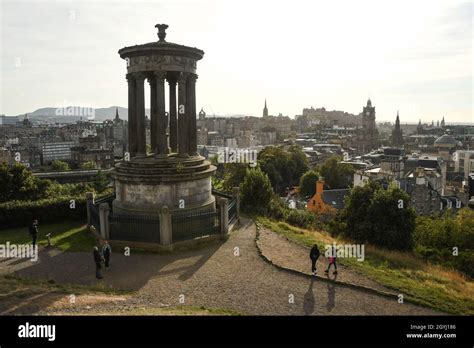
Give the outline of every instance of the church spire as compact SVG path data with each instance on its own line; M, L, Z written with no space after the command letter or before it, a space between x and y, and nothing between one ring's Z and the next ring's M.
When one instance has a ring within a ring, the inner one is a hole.
M115 119L118 120L119 120L118 107L116 108L116 112Z
M392 131L392 145L398 147L404 146L403 145L403 133L400 126L399 112L397 109L397 115L394 129Z
M266 97L265 100L263 112L263 117L268 117L268 111Z

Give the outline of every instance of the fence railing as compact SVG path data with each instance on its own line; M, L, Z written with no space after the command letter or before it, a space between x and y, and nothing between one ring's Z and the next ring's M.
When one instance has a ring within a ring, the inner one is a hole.
M233 223L236 220L237 216L237 205L236 200L231 200L228 206L228 221L229 225Z
M218 191L214 189L212 189L212 194L215 196L217 196L229 199L229 200L233 200L234 198L232 194L227 193L220 191Z
M185 213L184 212L162 213L161 212L157 215L135 215L117 212L116 215L112 209L112 202L115 198L115 192L96 198L93 203L90 199L88 203L90 219L89 223L98 231L106 237L115 240L160 243L165 244L200 238L212 235L227 234L228 226L236 221L238 214L238 200L231 194L218 191L212 189L212 194L218 197L227 199L227 204L217 204L217 210L213 212ZM100 209L101 203L109 203L109 209ZM106 220L103 223L103 231L101 231L101 218ZM161 227L160 223L160 218L163 219ZM227 207L226 211L221 211ZM163 227L163 231L159 230Z
M228 193L223 192L212 189L212 195L220 197L225 198L229 200L228 205L228 212L227 210L228 216L228 223L231 224L236 220L237 216L237 204L236 200L234 196Z
M215 234L220 234L220 214L218 210L214 212L207 212L188 214L176 214L172 216L172 236L173 242L188 240Z
M122 240L146 242L160 243L160 221L158 216L145 216L122 214L112 214L109 216L110 230L110 235L111 239Z
M94 205L100 205L100 204L105 202L109 203L113 201L114 200L116 196L114 192L111 193L94 199Z
M89 204L90 220L91 220L90 223L96 230L96 231L100 231L100 223L99 206L91 203L87 203Z

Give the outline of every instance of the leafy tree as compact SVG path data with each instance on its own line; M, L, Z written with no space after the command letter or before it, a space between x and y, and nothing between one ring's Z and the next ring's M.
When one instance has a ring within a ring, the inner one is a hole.
M70 170L70 167L68 163L63 161L58 160L54 160L52 163L52 168L53 170L62 171L66 171Z
M409 195L394 185L385 190L377 183L371 182L363 187L357 187L353 188L351 193L346 199L346 205L338 217L338 221L331 226L339 228L335 232L342 233L344 236L361 243L367 242L387 248L400 250L411 249L413 245L412 235L415 228L415 212L409 205Z
M97 193L101 193L106 190L107 187L109 183L109 180L105 174L100 170L99 170L94 180L93 184L94 188Z
M249 165L245 163L228 163L224 164L224 168L223 185L223 189L228 192L232 191L232 187L238 187L243 182L246 175L247 170L249 167Z
M350 165L346 164L340 163L341 159L339 156L331 156L318 166L317 170L321 175L324 179L325 185L332 189L342 188L346 188L350 186L353 180L354 169Z
M247 169L244 180L241 186L242 204L243 209L250 212L265 212L273 196L273 192L269 178L259 167L252 169Z
M6 162L2 162L0 166L0 201L3 202L8 200L13 192L12 175Z
M300 146L290 146L287 151L282 147L267 147L260 152L258 156L258 162L263 172L267 174L275 191L279 193L283 193L287 187L298 184L301 176L308 170L307 159Z
M81 169L96 169L97 167L97 166L96 162L92 161L88 161L81 164Z
M47 189L51 185L51 181L47 180L43 180L36 178L28 168L22 164L16 163L10 167L4 161L0 166L0 202L5 202L11 200L33 200L43 198L45 197Z
M301 196L305 197L312 196L315 194L315 186L319 176L317 172L313 170L310 170L303 175L300 180L299 188L299 192Z
M455 268L462 272L469 277L474 278L474 211L468 208L463 208L455 215L450 212L446 212L441 216L436 217L418 216L416 220L416 226L413 238L415 243L415 251L424 258L432 262ZM457 254L453 253L455 247Z
M288 150L288 152L290 156L290 160L295 163L295 170L293 174L292 172L292 180L298 182L300 178L303 174L309 170L308 161L306 154L302 151L302 147L298 145L291 145Z

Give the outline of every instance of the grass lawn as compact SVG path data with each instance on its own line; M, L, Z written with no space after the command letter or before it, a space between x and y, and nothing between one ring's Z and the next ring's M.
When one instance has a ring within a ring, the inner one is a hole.
M70 221L68 222L58 223L39 226L38 241L38 245L47 245L46 235L51 232L52 236L52 245L64 251L85 251L90 252L95 244L95 238L87 231L87 227L84 223L75 221ZM28 231L28 227L22 227L20 228L4 229L0 231L0 244L4 244L9 241L12 244L31 244L31 237Z
M362 263L354 259L339 259L340 263L353 268L361 273L387 287L398 291L413 302L442 311L455 314L474 315L474 283L455 270L445 268L426 262L412 253L386 250L372 246L365 245L365 259ZM331 237L328 233L317 231L312 231L294 227L282 222L277 222L260 216L257 220L265 226L275 232L298 244L310 247L314 244L318 244L321 250L325 250L325 246L334 241L339 244L345 243L352 244L354 243Z

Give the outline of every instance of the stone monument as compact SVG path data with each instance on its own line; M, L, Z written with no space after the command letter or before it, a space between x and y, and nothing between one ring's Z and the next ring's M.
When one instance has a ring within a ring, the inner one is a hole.
M172 214L178 211L187 213L216 212L216 205L211 186L211 175L217 169L197 153L196 110L196 63L203 58L204 52L199 49L173 43L166 41L167 24L157 24L159 41L144 44L125 47L119 50L119 56L127 61L128 99L128 138L129 148L122 161L116 165L111 174L114 180L116 197L113 203L114 214L121 214L145 216L157 215L165 205ZM145 79L150 86L150 125L151 135L150 139L151 153L146 153L145 110L145 102L144 93ZM165 98L169 98L169 111L165 111ZM166 94L166 83L169 88Z

